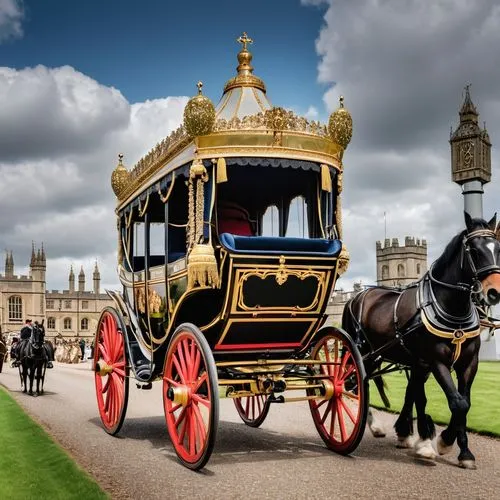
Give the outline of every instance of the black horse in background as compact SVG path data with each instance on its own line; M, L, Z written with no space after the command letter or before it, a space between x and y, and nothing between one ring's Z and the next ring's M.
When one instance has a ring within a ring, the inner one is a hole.
M27 381L29 377L29 394L34 396L33 389L33 384L36 377L36 395L42 395L44 392L43 388L48 359L47 352L44 343L45 329L44 331L43 320L42 323L35 322L32 331L31 336L28 340L21 341L17 353L21 382L23 388L23 392L27 393Z
M469 449L466 431L466 418L471 405L471 387L478 368L478 356L480 345L480 317L471 297L476 296L488 307L500 303L500 243L497 237L496 216L488 223L481 219L473 219L465 213L466 229L452 239L441 256L435 261L420 281L402 290L379 287L368 288L349 301L344 310L342 326L358 343L363 357L368 377L375 378L384 373L381 364L387 362L409 368L409 376L404 405L395 426L400 447L411 447L410 438L413 431L413 404L416 408L419 439L415 445L417 458L433 459L437 456L430 442L436 433L431 417L425 413L427 400L424 385L431 372L446 395L451 415L448 426L437 439L437 450L440 455L449 452L456 440L460 449L459 465L464 468L475 468L475 457ZM452 368L456 372L458 387L456 387L451 374Z

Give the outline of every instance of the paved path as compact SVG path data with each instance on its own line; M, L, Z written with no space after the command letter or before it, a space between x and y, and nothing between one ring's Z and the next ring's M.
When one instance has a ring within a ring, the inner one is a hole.
M456 465L457 448L447 459L440 458L435 466L418 462L405 450L395 449L395 438L375 439L368 432L352 457L338 456L325 448L315 429L306 402L272 406L268 418L261 428L253 429L241 424L231 400L221 400L221 416L216 448L206 468L198 473L187 470L177 462L164 422L160 383L153 384L152 391L139 391L131 383L130 400L126 421L118 437L108 436L101 427L94 395L93 374L88 363L77 365L57 365L48 373L45 396L35 398L21 394L17 370L5 367L0 380L28 412L45 427L56 440L117 499L166 499L187 498L220 499L322 499L326 498L393 499L490 499L497 498L500 490L500 441L475 435L470 436L471 449L476 455L478 471L460 470ZM389 435L395 416L382 413Z

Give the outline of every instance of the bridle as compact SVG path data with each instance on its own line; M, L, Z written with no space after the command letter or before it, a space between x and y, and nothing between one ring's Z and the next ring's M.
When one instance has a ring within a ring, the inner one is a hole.
M429 269L428 274L431 281L439 285L464 292L475 294L480 294L482 291L481 277L487 274L500 273L500 265L497 263L489 264L477 269L471 254L470 247L470 242L477 237L491 238L498 242L496 232L489 229L482 228L471 232L465 235L462 240L461 259L461 268L463 269L466 261L472 272L473 278L471 284L465 283L461 283L453 284L444 282L439 280L433 276L433 264Z
M477 237L493 238L497 242L496 232L488 229L479 229L464 236L463 243L463 250L473 273L474 280L478 282L483 275L495 273L500 273L500 265L495 262L477 269L470 253L469 241ZM462 268L464 258L462 254Z

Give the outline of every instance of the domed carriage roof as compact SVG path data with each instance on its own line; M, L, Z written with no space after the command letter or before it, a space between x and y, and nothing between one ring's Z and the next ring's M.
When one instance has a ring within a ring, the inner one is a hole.
M186 105L183 124L159 143L129 171L122 163L123 155L119 155L119 162L112 174L111 183L118 200L119 207L125 205L146 187L151 185L170 172L191 162L195 157L207 160L224 157L247 157L296 159L328 165L342 171L342 155L352 136L352 119L341 99L339 108L331 114L328 125L309 120L281 107L273 107L268 99L265 82L253 73L252 55L248 47L253 41L244 33L236 40L243 45L238 55L237 74L226 82L221 99L216 107L201 93L202 83L198 82L198 93Z

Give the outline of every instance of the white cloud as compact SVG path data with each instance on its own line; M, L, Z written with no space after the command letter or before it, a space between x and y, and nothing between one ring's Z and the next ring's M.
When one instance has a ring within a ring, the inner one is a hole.
M319 114L317 109L313 106L309 106L309 107L304 115L308 120L318 120Z
M500 5L497 1L437 0L426 2L418 0L362 0L347 2L329 1L316 45L319 56L318 80L331 86L323 97L329 112L338 107L338 96L342 94L354 121L354 137L344 157L345 177L343 196L345 239L351 254L351 267L340 285L346 287L359 279L375 281L375 241L384 238L383 212L388 212L388 237L416 236L429 239L429 261L434 260L454 234L463 227L463 202L459 187L451 182L449 134L450 126L456 127L465 84L472 83L472 97L483 120L487 121L489 134L494 144L500 142L500 50ZM500 207L499 159L494 147L492 154L493 182L485 186L484 213L487 219ZM303 4L317 4L322 2L303 0Z
M116 201L110 185L111 172L116 166L118 152L125 153L126 164L130 167L152 147L180 124L187 97L173 97L129 104L118 90L103 85L68 66L53 69L38 66L21 70L0 68L0 158L0 248L13 249L17 272L26 274L33 240L39 245L43 240L47 256L47 284L49 289L67 288L67 277L71 263L78 268L84 264L88 286L95 259L100 263L102 285L117 285L116 264L116 226L114 210Z
M24 16L23 4L22 0L0 0L0 43L12 38L20 38L23 34L22 23Z

